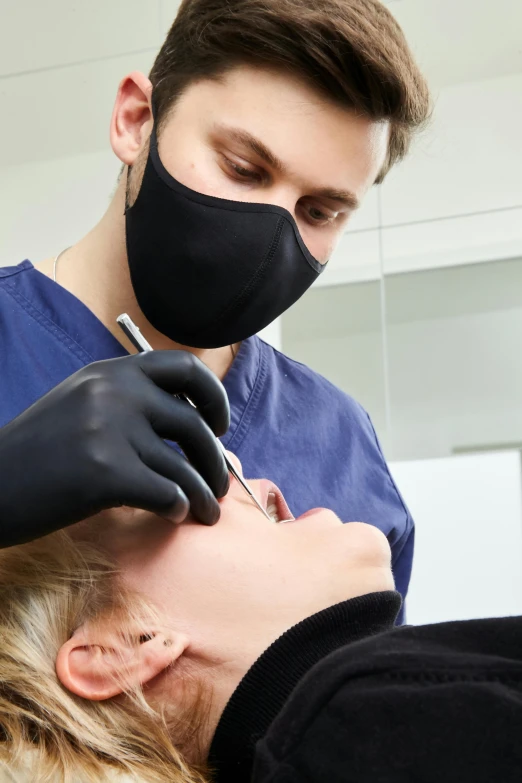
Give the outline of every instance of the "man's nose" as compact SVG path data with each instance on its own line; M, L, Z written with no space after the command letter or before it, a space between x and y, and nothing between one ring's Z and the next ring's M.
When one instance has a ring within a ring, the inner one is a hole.
M287 210L295 219L296 205L300 197L300 193L291 184L281 184L279 185L274 185L270 190L269 199L269 203Z

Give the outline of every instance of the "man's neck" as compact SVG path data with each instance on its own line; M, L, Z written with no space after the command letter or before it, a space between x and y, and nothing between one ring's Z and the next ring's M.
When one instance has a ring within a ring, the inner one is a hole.
M125 241L124 190L120 184L111 204L100 222L81 240L64 253L57 266L57 282L87 306L125 348L132 354L135 350L116 323L116 319L123 311L129 315L155 350L187 350L203 361L222 381L230 368L239 346L210 349L197 349L180 345L156 330L145 318L138 305L132 286L127 260ZM52 279L54 270L54 259L47 259L36 267Z

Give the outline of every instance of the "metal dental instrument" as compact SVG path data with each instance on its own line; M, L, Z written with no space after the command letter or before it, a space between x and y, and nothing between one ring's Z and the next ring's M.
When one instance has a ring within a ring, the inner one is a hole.
M140 353L152 351L154 349L143 336L140 330L125 312L116 319L119 326L135 348ZM252 490L236 469L234 465L228 456L224 447L218 437L216 439L223 453L227 468L231 474L239 483L259 509L269 521L274 522L254 494ZM192 407L196 407L189 398L182 394L174 395L189 403Z

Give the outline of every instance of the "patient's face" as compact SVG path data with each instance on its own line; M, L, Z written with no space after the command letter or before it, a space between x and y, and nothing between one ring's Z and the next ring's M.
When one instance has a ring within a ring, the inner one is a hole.
M356 524L344 525L332 512L322 509L311 511L294 521L278 524L268 521L233 478L229 494L221 502L222 512L219 524L209 528L189 520L177 526L143 511L109 512L114 519L103 518L104 542L122 567L126 581L153 600L175 628L188 634L193 645L205 644L224 654L235 655L239 643L246 657L254 658L286 629L314 613L344 600L367 593L393 588L389 546L383 534L368 525ZM278 489L266 480L248 482L264 507L275 506L281 520L291 516Z

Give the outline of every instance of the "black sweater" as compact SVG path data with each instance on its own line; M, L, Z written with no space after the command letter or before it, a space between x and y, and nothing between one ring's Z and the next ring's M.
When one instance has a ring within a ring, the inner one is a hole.
M380 593L349 601L318 614L291 629L269 648L249 671L226 707L212 743L211 762L217 767L216 783L444 783L513 783L522 781L522 618L462 622L384 630L392 624L401 602L395 593Z
M210 751L209 764L216 769L215 783L248 783L251 777L256 743L263 737L299 682L320 662L334 651L358 640L392 627L401 607L401 599L398 593L387 592L368 595L346 601L314 615L290 629L268 648L247 673L232 696L219 722Z

